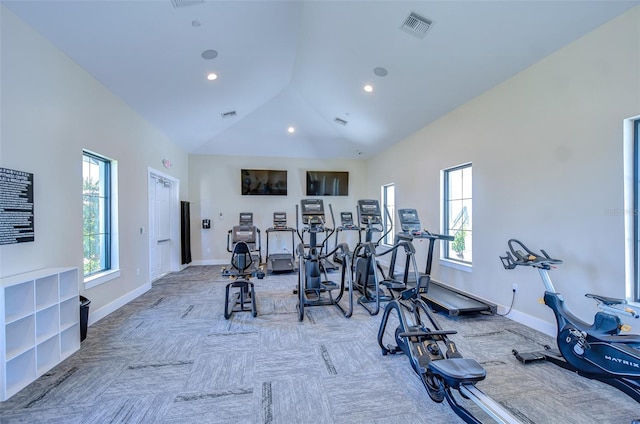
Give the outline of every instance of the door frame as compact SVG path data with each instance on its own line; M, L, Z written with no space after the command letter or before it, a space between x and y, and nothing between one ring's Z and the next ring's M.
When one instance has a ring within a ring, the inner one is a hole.
M152 228L151 215L151 210L156 205L152 205L150 192L151 188L150 180L153 176L165 179L171 181L170 204L170 263L170 272L176 272L181 270L181 256L180 225L180 210L179 191L180 180L153 168L149 167L147 175L147 183L148 187L147 198L147 203L148 207L147 214L147 219L148 229ZM159 278L151 279L152 272L151 268L152 264L151 251L151 240L148 238L148 270L147 270L150 282L151 283Z

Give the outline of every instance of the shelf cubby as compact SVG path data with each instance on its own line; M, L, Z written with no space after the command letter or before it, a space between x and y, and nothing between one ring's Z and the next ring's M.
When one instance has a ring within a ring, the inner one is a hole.
M60 300L63 301L69 299L78 297L78 285L79 277L77 269L72 269L67 271L59 273L59 292Z
M34 288L34 281L25 281L25 282L8 287L5 289L4 298L4 314L5 324L17 320L34 313L35 309Z
M35 280L35 285L36 311L46 308L58 303L59 296L58 295L58 279L57 275L49 275Z
M41 341L49 338L54 335L58 335L60 328L60 321L59 308L58 303L46 309L36 312L36 343L40 343Z
M5 389L5 397L8 398L29 384L37 378L36 361L36 357L35 346L33 348L6 362Z
M61 358L60 353L60 338L58 334L43 341L36 346L36 363L38 375L41 375L60 362Z
M61 331L60 335L61 351L61 359L65 359L80 348L80 325L77 321L76 323Z
M60 303L60 329L63 330L72 325L79 322L79 307L80 303L77 296Z
M5 330L6 359L11 359L21 354L35 345L35 319L34 315L29 315L6 325Z

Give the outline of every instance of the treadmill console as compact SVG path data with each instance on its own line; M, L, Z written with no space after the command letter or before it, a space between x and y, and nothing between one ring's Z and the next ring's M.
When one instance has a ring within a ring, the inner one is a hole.
M382 216L379 201L372 199L367 199L363 200L358 200L357 205L360 224L364 225L373 224L382 224Z
M322 199L302 199L301 204L302 222L306 225L323 225L325 221L324 207Z
M417 211L416 209L399 209L398 212L401 227L402 231L409 234L413 236L421 236L423 233Z
M287 227L287 221L286 212L274 212L273 215L273 227L276 229L286 229Z

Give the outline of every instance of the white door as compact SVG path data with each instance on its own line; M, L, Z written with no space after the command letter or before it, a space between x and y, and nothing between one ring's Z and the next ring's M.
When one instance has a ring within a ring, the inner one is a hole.
M171 229L172 218L171 215L171 202L172 182L165 178L150 173L149 184L149 236L150 258L150 281L154 281L171 271L171 250L172 246Z

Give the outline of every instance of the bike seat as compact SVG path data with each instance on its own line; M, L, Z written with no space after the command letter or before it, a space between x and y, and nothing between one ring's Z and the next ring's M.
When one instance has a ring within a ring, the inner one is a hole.
M601 302L606 305L626 304L627 302L625 299L615 298L603 296L595 294L585 294L585 297L591 298Z
M431 372L443 378L446 383L457 390L460 384L473 384L486 378L486 371L478 362L473 359L465 358L449 358L447 359L437 360L429 363L428 368Z

